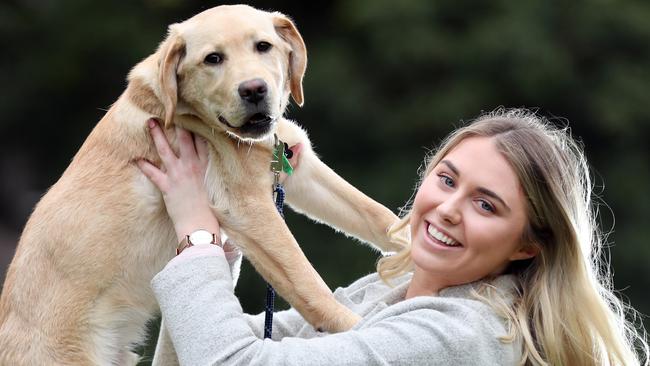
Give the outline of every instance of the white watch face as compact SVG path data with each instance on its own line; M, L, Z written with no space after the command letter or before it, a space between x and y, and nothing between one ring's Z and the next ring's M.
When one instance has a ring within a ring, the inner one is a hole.
M208 244L212 244L213 242L213 234L205 230L198 230L193 232L192 232L189 237L189 241L194 245Z

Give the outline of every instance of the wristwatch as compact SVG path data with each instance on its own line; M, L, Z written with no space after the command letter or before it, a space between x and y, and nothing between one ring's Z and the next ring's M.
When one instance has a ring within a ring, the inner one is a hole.
M196 245L207 244L211 244L221 246L220 242L215 234L203 229L199 229L194 231L188 235L187 234L179 244L176 250L177 255L181 253L185 249L192 246Z

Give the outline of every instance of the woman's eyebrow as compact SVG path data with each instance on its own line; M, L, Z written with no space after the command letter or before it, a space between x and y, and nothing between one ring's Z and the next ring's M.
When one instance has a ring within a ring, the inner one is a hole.
M477 191L490 197L498 201L509 211L511 210L510 208L501 197L494 192L486 188L482 187L477 187ZM445 164L456 176L460 177L461 175L457 167L450 161L446 160L442 160L441 163Z
M507 210L507 211L511 211L510 207L506 204L504 200L499 197L496 193L490 190L483 187L479 187L478 186L477 191L493 198L501 203Z
M443 163L448 166L448 167L455 175L460 176L459 170L458 170L454 164L447 160L442 160L441 163Z

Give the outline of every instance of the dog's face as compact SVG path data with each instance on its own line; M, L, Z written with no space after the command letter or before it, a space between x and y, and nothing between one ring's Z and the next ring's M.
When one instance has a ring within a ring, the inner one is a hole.
M166 124L170 123L174 114L186 114L195 115L214 129L221 129L244 139L256 139L264 137L271 131L276 119L282 115L290 93L299 106L303 103L302 80L306 65L306 51L302 38L291 21L280 13L268 13L243 5L216 7L203 12L181 23L170 26L169 36L161 45L157 53L159 57L159 81L166 112Z

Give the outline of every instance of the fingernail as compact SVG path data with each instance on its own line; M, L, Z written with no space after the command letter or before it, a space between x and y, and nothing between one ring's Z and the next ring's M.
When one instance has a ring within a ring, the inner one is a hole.
M156 121L154 119L150 119L149 118L148 123L149 128L154 128L156 125Z

